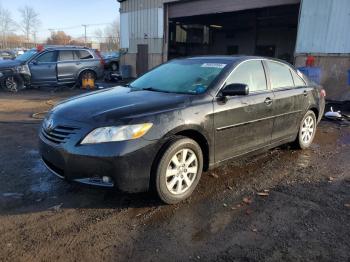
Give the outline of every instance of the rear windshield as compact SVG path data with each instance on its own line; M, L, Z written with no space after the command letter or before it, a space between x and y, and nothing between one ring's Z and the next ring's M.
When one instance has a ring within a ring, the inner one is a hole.
M230 62L229 60L220 60L216 61L197 59L187 59L185 60L175 60L168 63L164 64L149 72L132 82L130 86L135 89L145 89L162 92L194 94L200 94L206 92L210 86L223 70L227 67Z

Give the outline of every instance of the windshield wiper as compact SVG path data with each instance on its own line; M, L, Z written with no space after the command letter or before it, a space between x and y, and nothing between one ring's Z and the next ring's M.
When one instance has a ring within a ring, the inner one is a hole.
M163 90L157 89L152 87L149 87L145 88L140 89L142 90L149 91L158 92L171 93L171 92Z

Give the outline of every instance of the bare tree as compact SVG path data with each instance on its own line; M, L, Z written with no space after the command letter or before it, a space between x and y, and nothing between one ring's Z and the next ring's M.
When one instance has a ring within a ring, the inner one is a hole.
M7 45L7 37L14 28L15 24L14 20L12 19L10 11L0 6L0 32L2 40L3 47L6 47Z
M118 49L119 47L119 26L119 22L116 18L110 25L106 26L105 31L106 41L107 45L108 43L109 49Z
M22 19L21 22L21 28L27 39L27 41L29 41L31 33L36 31L36 30L40 25L41 23L39 18L39 14L31 7L26 5L22 8L19 9Z
M94 34L97 39L100 43L103 42L104 35L102 30L99 28L95 30Z

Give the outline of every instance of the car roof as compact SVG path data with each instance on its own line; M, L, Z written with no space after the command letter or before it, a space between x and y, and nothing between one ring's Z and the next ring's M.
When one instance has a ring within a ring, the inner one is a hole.
M48 50L72 50L76 49L79 50L94 50L92 49L87 47L81 46L62 46L56 45L58 46L52 45L46 45L44 46L43 47L43 51ZM33 48L32 50L37 50L37 48Z
M222 55L214 55L210 56L200 56L185 58L187 59L194 60L198 59L207 60L225 60L229 61L233 63L243 62L244 61L256 59L267 60L278 62L291 66L288 62L276 58L259 56L238 55L227 56L223 55Z

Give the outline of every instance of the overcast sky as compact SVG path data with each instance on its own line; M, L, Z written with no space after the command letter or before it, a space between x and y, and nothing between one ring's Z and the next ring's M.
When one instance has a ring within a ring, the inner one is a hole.
M115 0L0 0L1 7L8 9L11 13L13 19L18 23L21 19L18 9L23 6L26 5L33 7L40 16L41 24L37 34L38 40L46 39L50 34L49 29L64 28L65 32L74 37L79 37L83 35L83 29L82 24L100 24L109 23L118 18L119 20L119 3ZM87 35L94 36L94 31L98 28L104 28L106 25L100 25L98 26L90 26L87 30Z

